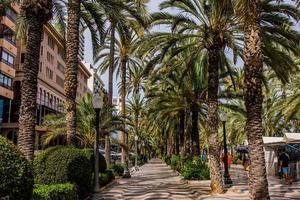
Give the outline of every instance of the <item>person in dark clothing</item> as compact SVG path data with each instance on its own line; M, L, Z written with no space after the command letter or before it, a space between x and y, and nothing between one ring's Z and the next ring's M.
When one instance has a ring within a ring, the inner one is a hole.
M284 149L283 152L280 154L279 159L279 167L282 169L283 175L285 179L285 183L287 184L291 184L289 176L289 166L290 158L289 156L285 151Z

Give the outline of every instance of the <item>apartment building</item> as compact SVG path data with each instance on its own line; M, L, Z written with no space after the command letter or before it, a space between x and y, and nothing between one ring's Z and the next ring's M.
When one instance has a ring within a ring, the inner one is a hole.
M62 112L64 111L62 106L65 100L64 87L65 71L65 58L64 39L60 33L54 28L50 22L44 28L40 52L40 59L38 79L37 104L37 125L36 129L38 138L45 131L38 125L41 125L43 121L43 117L48 114ZM4 93L7 89L8 91L2 105L3 115L2 125L0 122L1 133L10 139L16 141L18 129L18 120L21 95L21 82L24 77L23 65L25 52L25 42L17 41L15 46L11 45L9 45L7 41L5 45L1 45L3 40L0 39L0 47L4 46L3 49L7 50L13 58L7 58L11 60L11 73L6 72L5 74L10 76L11 80L7 82L11 84L3 90L0 86L0 94ZM89 71L81 61L79 63L78 77L77 98L78 102L88 91L87 81L92 74ZM18 13L18 6L12 7L12 9L16 12L8 11L8 13ZM15 23L11 21L10 28L14 32ZM0 64L2 73L2 61ZM10 46L14 49L8 49ZM1 100L0 102L0 111L1 109ZM7 15L3 18L7 19Z
M18 48L17 50L17 42L15 37L16 25L15 23L17 18L17 13L19 12L19 8L16 4L12 4L10 8L6 10L5 16L0 16L0 126L3 120L5 101L11 100L14 96L12 84L15 77L16 72L15 65Z

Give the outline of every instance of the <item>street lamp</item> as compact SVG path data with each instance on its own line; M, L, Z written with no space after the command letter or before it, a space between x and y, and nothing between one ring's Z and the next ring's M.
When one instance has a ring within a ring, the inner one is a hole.
M220 120L222 121L223 125L223 134L224 140L223 138L224 144L224 169L225 167L224 172L224 183L227 184L232 184L232 181L229 174L228 165L228 151L227 147L226 130L226 121L228 120L227 115L227 114L223 112L223 113L220 114Z
M99 128L100 118L100 113L101 109L103 106L103 99L98 92L93 96L93 106L95 110L96 114L96 119L95 123L96 127L95 141L94 146L94 192L99 192L99 142L100 132Z
M135 138L135 168L137 171L138 167L138 160L137 147L138 136L136 134L134 140Z

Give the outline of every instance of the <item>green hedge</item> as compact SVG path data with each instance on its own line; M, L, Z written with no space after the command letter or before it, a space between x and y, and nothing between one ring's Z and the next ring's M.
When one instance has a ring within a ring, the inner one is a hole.
M86 154L83 150L69 147L62 147L58 147L50 148L41 153L37 155L34 161L35 183L49 185L47 184L66 183L73 183L77 186L78 190L79 197L81 198L85 196L91 192L92 186L92 168L90 160L88 160Z
M174 155L171 156L170 165L173 170L180 171L181 168L180 163L180 156Z
M99 152L99 171L100 173L102 172L106 172L104 171L108 168L107 167L106 161L104 156ZM83 149L83 151L88 159L90 160L92 166L93 172L94 170L94 150L92 149Z
M110 165L109 168L109 169L114 170L112 171L116 174L114 175L121 176L124 174L124 166L121 164L112 164L114 165Z
M137 160L137 165L140 166L145 165L143 164L147 163L147 157L143 155L138 155ZM130 161L133 166L135 165L135 157L137 156L130 156Z
M115 179L114 175L112 170L107 170L103 173L101 173L100 172L99 177L100 186L104 186L111 182L111 181Z
M78 197L76 191L76 186L72 184L68 183L64 183L66 184L62 184L42 185L36 185L34 189L33 196L32 200L78 200Z
M6 199L21 200L30 199L32 195L33 187L33 173L31 164L27 160L15 145L4 137L0 136L0 199Z
M168 165L172 164L171 163L171 157L172 156L168 155L164 157L164 162Z
M198 159L193 159L195 160L187 161L188 162L184 164L184 166L181 171L181 175L187 180L209 180L210 178L210 173L208 165L204 162Z

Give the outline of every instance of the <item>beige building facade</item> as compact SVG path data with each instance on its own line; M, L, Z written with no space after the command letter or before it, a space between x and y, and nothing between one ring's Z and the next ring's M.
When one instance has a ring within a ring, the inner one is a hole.
M37 133L42 133L43 131L40 127L43 121L43 117L48 114L63 112L63 106L65 99L64 89L65 69L65 54L64 43L65 41L61 34L49 23L44 26L44 30L40 51L40 59L38 79L37 104ZM13 140L16 140L18 129L18 119L21 94L20 90L21 88L21 82L24 76L23 66L25 51L25 43L18 41L15 46L6 44L4 47L6 49L11 47L10 51L14 57L14 61L10 73L12 79L11 90L7 92L6 99L3 106L3 119L0 125L1 130L0 133ZM77 93L77 103L88 91L87 81L91 75L91 74L79 58L78 82ZM0 95L6 92L0 85ZM10 69L1 62L0 69L4 67ZM0 48L3 42L0 38ZM18 12L18 8L16 5L16 13ZM8 23L11 27L14 31L14 27Z

